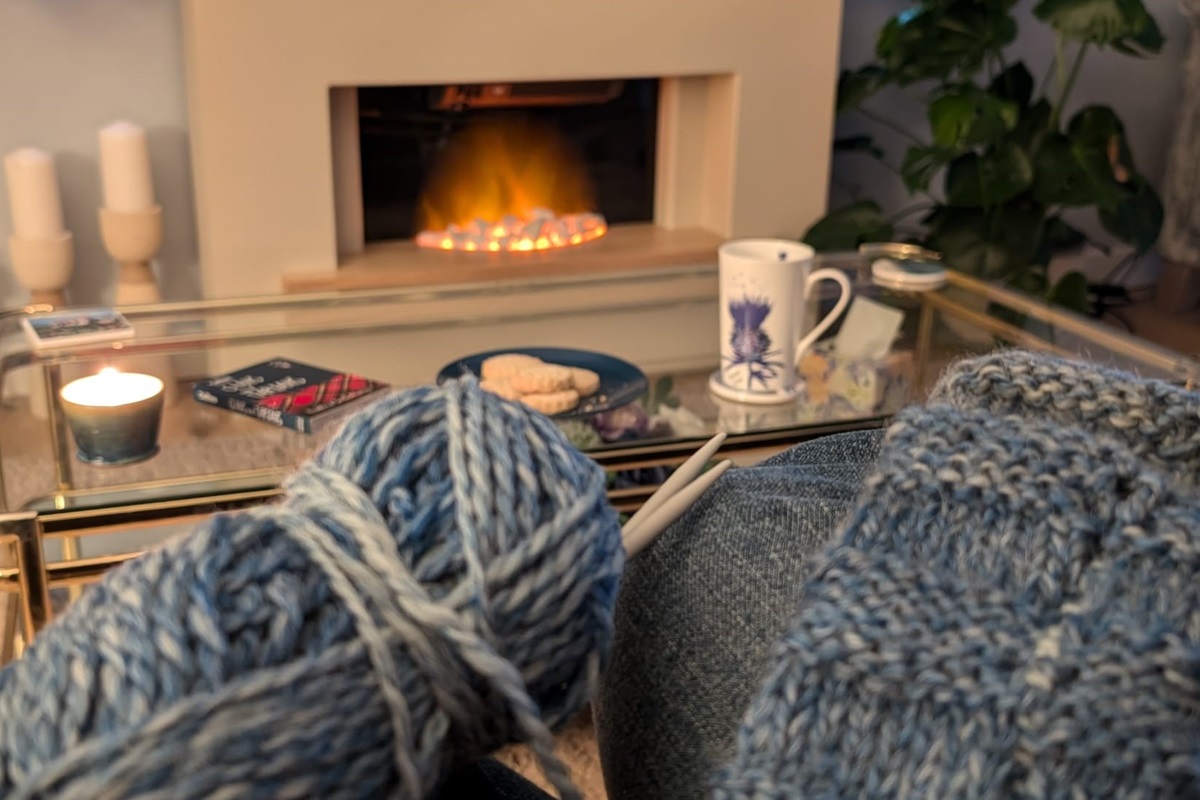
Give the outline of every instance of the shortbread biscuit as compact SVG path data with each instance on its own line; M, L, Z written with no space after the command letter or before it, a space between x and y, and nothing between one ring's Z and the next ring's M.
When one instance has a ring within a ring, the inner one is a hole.
M562 413L573 409L579 404L579 393L573 389L544 393L523 394L519 400L532 408L544 414L551 415Z
M599 376L596 372L582 368L574 367L567 367L571 373L573 388L583 397L593 394L600 388L600 380Z
M572 387L572 375L569 369L558 365L545 363L534 366L527 367L511 376L512 386L523 394L541 394L561 392Z
M521 371L544 364L541 360L533 356L516 353L507 353L489 357L483 361L481 367L481 375L482 379L505 378L511 378Z
M491 378L480 381L480 387L485 390L507 400L521 400L521 393L513 387L510 378Z

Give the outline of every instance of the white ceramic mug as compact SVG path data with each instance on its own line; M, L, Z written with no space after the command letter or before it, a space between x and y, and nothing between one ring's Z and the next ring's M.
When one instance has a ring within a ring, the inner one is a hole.
M795 397L799 387L797 365L807 350L842 314L851 300L851 286L844 272L836 269L811 270L815 253L810 246L786 240L750 239L729 241L719 248L720 367L710 379L710 389L719 397L740 402L762 403L785 402ZM842 291L833 310L809 329L806 311L813 287L822 280L835 281Z

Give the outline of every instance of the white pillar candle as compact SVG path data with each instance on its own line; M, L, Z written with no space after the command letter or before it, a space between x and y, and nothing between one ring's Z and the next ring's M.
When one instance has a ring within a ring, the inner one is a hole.
M124 213L148 211L153 207L154 201L149 154L145 129L128 122L120 121L109 125L99 131L100 160L105 207L112 211Z
M61 200L53 157L44 151L33 148L21 148L7 155L4 160L13 233L18 238L33 240L57 239L65 233Z

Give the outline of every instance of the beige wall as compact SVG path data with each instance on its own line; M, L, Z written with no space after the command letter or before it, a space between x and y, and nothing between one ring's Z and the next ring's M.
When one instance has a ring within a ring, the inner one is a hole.
M701 137L700 155L677 166L682 186L693 187L696 169L713 172L701 185L724 190L724 197L689 203L718 234L796 236L825 209L841 4L836 0L758 0L738 3L731 0L617 0L588 6L527 0L491 3L450 0L422 4L383 0L183 0L186 67L204 291L209 297L277 291L282 273L334 270L337 250L328 90L334 86L616 77L732 75L711 84L697 131L676 127L675 135Z

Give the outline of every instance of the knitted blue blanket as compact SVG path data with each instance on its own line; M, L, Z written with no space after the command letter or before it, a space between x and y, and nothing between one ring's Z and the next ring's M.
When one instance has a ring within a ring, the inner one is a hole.
M960 364L942 378L929 405L901 413L889 430L879 463L855 512L807 579L800 615L775 650L773 669L743 720L735 759L714 779L717 798L868 797L1122 797L1198 796L1200 782L1200 395L1098 367L1008 352Z

